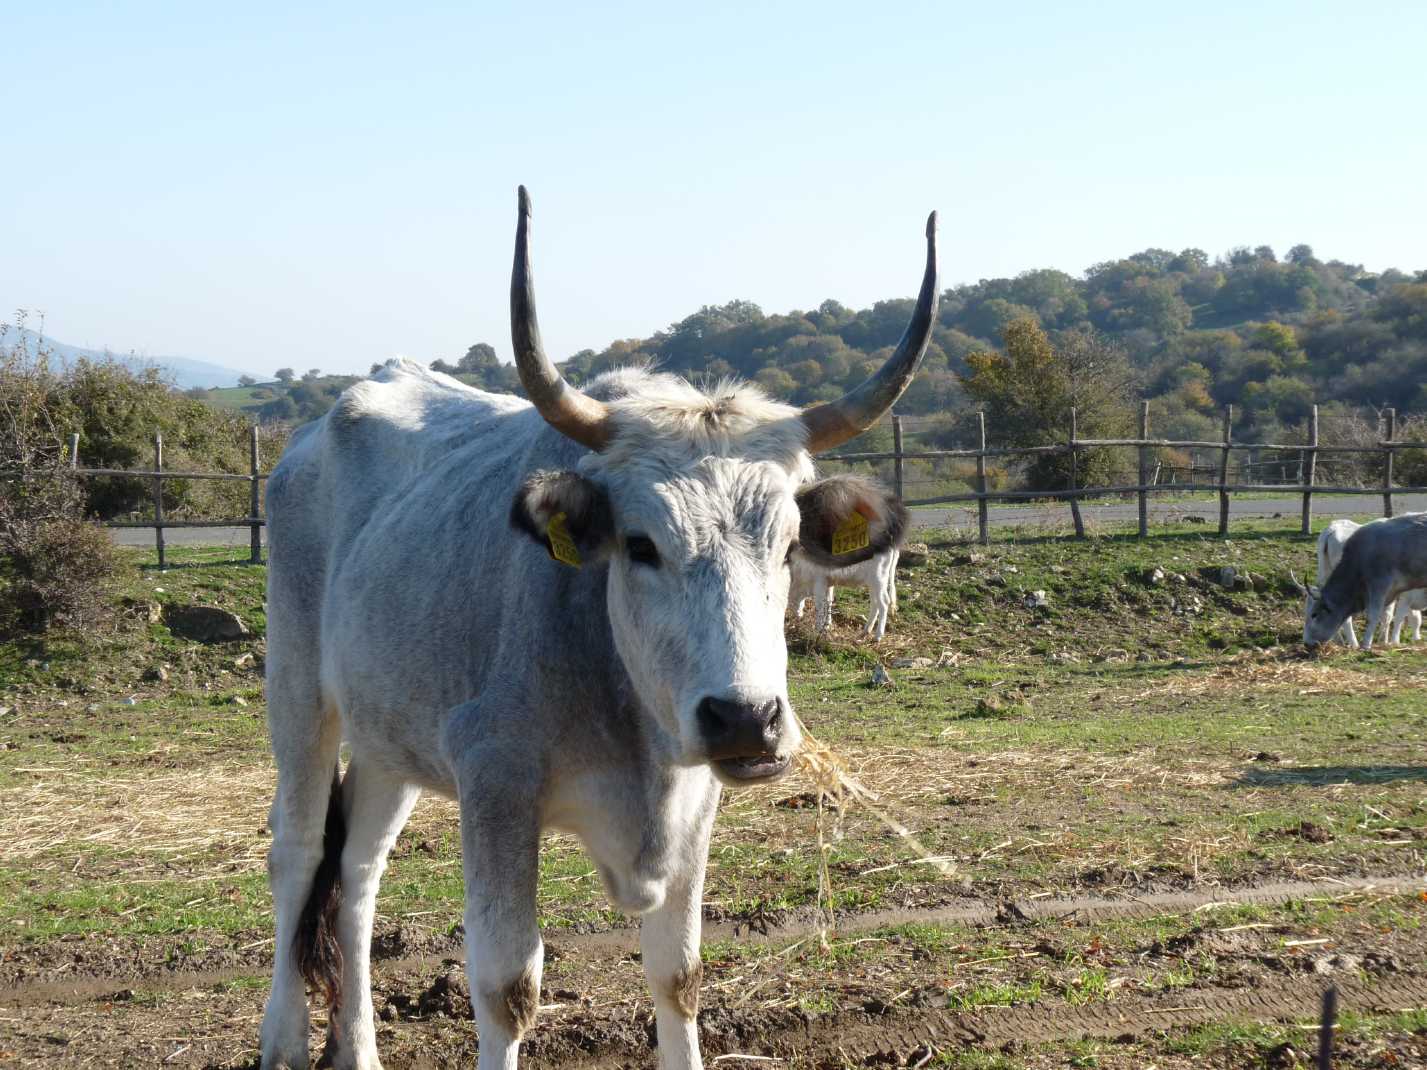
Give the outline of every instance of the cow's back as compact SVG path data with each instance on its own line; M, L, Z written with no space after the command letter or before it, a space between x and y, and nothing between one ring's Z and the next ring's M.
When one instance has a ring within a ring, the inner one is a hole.
M546 644L560 644L559 624L572 622L569 602L588 607L603 624L603 592L592 569L556 571L534 543L509 529L509 508L522 479L535 468L573 467L583 450L548 427L529 403L511 396L487 394L405 363L348 389L325 417L300 431L277 468L270 487L271 559L269 587L271 651L291 640L297 650L314 640L321 700L341 711L347 733L381 732L385 749L407 752L409 774L439 787L433 744L439 720L451 707L521 674L510 671ZM612 652L587 635L561 648L567 662L572 648L609 661Z

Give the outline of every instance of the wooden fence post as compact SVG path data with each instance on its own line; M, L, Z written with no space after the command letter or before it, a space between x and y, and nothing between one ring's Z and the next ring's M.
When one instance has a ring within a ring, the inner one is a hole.
M1070 414L1069 457L1070 461L1069 489L1073 491L1077 489L1078 477L1077 453L1075 447L1077 436L1077 416L1075 407L1071 407ZM1071 496L1070 502L1076 538L1084 538L1084 527L1078 498Z
M250 504L249 517L251 521L250 540L250 563L256 565L263 564L262 552L261 529L262 525L258 522L260 514L261 500L259 474L260 463L259 444L259 430L256 423L250 428Z
M904 497L903 429L901 415L893 414L892 419L892 424L894 444L894 488L896 497L900 500Z
M978 412L978 424L979 440L977 460L978 522L979 541L981 545L989 545L989 518L988 514L986 452L987 447L985 410Z
M1223 425L1223 447L1221 452L1219 468L1219 537L1226 537L1229 531L1230 517L1230 498L1227 490L1233 413L1233 405L1228 405L1225 410Z
M1312 526L1312 488L1316 475L1316 449L1302 451L1304 475L1302 502L1301 533L1305 535L1311 534ZM1319 432L1318 405L1312 405L1309 428L1309 446L1314 447L1318 446Z
M69 437L69 467L73 470L77 470L78 466L79 442L80 437L79 433L72 433Z
M163 446L161 433L154 435L154 510L156 549L159 569L165 569L165 544L163 524L162 482Z
M1149 476L1149 447L1142 444L1139 449L1138 530L1139 537L1144 538L1148 536L1148 492L1147 487ZM1149 438L1149 400L1144 400L1141 405L1139 428L1139 436L1142 443Z
M1384 448L1383 506L1384 516L1389 518L1393 516L1392 486L1394 475L1394 450L1389 446ZM1385 410L1385 428L1386 432L1385 441L1391 443L1395 438L1396 415L1395 408L1390 407Z

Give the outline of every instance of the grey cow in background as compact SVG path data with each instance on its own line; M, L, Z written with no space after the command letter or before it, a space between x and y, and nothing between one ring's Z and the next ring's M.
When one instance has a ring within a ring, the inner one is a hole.
M925 271L910 325L884 366L842 398L799 411L738 382L702 389L674 376L632 369L606 374L582 392L565 381L540 345L528 256L529 200L521 189L510 318L517 368L530 400L486 393L403 361L348 389L324 418L298 431L269 481L268 706L278 778L269 864L276 928L273 982L261 1029L261 1067L307 1070L310 1017L304 980L326 994L331 1012L324 1063L340 1070L379 1070L368 964L377 889L389 851L423 789L454 797L460 808L467 962L482 1070L510 1070L538 1008L542 962L536 891L541 830L557 827L581 838L615 907L641 917L642 964L653 995L659 1061L669 1070L697 1069L701 902L709 839L721 787L770 780L786 770L802 739L788 696L784 617L793 552L808 553L834 569L872 556L900 540L906 512L886 489L852 476L815 479L811 457L870 428L907 388L925 352L938 305L934 214L927 222ZM851 524L867 534L855 546L839 535ZM337 759L344 740L351 750L344 774Z
M1362 525L1345 543L1340 560L1325 584L1303 588L1307 601L1303 643L1313 648L1331 639L1351 615L1362 610L1367 615L1363 648L1370 648L1386 615L1386 607L1405 592L1427 586L1427 514L1416 513Z

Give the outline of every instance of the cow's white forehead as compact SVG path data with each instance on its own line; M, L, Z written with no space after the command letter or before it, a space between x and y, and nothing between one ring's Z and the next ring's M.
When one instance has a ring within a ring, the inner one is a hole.
M798 484L793 476L777 464L726 458L705 458L692 468L657 479L642 479L625 472L613 497L616 520L626 532L632 531L653 536L662 533L688 556L699 556L723 548L740 548L757 554L774 550L797 532L798 512L792 495Z
M597 379L588 391L610 405L617 430L608 449L587 456L580 467L608 487L617 519L628 531L635 527L652 536L662 532L681 543L687 553L696 554L736 536L768 548L797 521L792 492L813 477L813 466L806 449L806 434L796 408L771 400L755 385L727 380L704 390L672 375L628 368Z
M757 385L727 379L702 389L679 377L629 367L603 375L590 384L587 393L608 403L616 431L610 444L603 452L589 456L582 467L591 474L638 476L651 466L668 472L691 471L710 458L780 465L798 484L812 477L812 465L806 449L806 431L795 407L769 399Z

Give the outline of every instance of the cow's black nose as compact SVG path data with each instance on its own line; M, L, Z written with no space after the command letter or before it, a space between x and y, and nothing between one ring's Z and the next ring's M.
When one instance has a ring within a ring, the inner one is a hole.
M697 710L698 723L711 760L764 757L775 752L780 734L782 713L781 703L776 699L757 704L706 697L700 703Z

